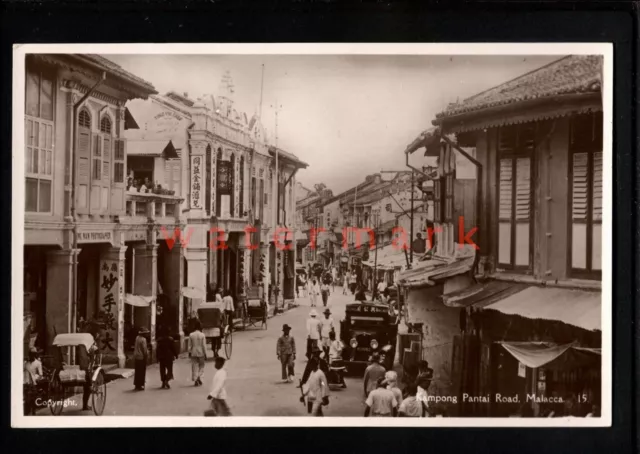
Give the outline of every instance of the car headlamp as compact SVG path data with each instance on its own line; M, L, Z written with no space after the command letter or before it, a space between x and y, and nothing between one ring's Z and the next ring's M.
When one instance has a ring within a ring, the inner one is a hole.
M370 343L371 348L373 349L377 349L379 344L378 345L378 341L376 339L372 339Z
M358 344L357 340L354 338L352 338L350 342L350 346L353 348L356 348Z

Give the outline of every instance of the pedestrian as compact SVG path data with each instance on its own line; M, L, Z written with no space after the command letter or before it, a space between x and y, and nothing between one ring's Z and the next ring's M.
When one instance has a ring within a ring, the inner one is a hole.
M228 326L231 333L233 330L233 316L235 312L234 302L231 294L230 290L227 290L222 300L223 304L223 308L226 316Z
M173 337L170 336L167 328L163 326L159 331L159 336L157 342L157 353L156 353L159 364L160 372L160 376L162 384L161 389L170 389L169 381L173 379L173 361L178 358L178 354Z
M326 282L322 284L321 289L321 293L322 297L323 305L325 308L327 306L330 290L329 283L328 285Z
M285 323L282 329L284 334L277 340L277 357L281 363L282 379L287 382L293 382L295 376L294 369L294 364L296 357L296 351L295 340L290 334L291 327Z
M189 336L189 357L191 358L192 370L192 380L195 386L200 386L203 384L201 379L204 374L204 370L206 357L206 338L201 329L201 324L199 320L195 320L194 325L194 331Z
M380 357L378 353L373 353L371 360L371 364L366 369L364 375L364 394L366 399L370 392L376 389L378 380L380 378L384 379L385 374L386 370L380 363Z
M231 416L230 410L226 401L227 397L227 393L225 388L225 384L227 377L227 371L224 369L225 359L221 357L217 357L215 360L215 367L216 371L212 380L211 390L207 397L208 400L211 400L211 413L205 413L205 415L218 416Z
M433 369L429 368L429 364L426 360L421 360L418 364L418 374L416 378L415 383L417 386L417 398L422 402L428 402L428 396L427 392L433 377Z
M323 371L320 369L318 361L315 358L310 360L310 364L312 371L307 382L303 387L303 398L306 397L308 404L308 412L314 416L321 417L323 416L322 406L326 406L329 402L328 398L329 390L326 377Z
M350 281L351 291L353 295L355 292L356 291L358 278L355 270L353 270L350 276Z
M145 390L146 374L146 370L148 355L148 345L144 333L145 335L148 331L140 327L135 341L134 354L134 359L135 363L134 370L134 385L136 391Z
M355 294L355 300L361 302L365 302L368 300L367 299L364 286L358 285Z
M349 274L346 272L344 272L342 277L343 281L343 290L342 294L346 296L349 288Z
M397 410L398 402L397 402L393 392L387 388L384 377L380 377L376 383L376 388L370 392L366 400L366 407L364 415L366 417L395 417L397 414Z
M380 280L377 284L377 288L376 289L378 294L383 294L387 286L384 280Z
M330 337L329 360L329 366L338 373L342 387L343 388L347 387L346 383L344 379L345 368L343 364L342 357L342 353L344 346L340 340L336 339L336 335L335 331L331 331L329 337Z
M307 333L307 344L306 355L308 359L311 357L312 350L314 345L318 345L320 338L320 326L321 322L317 318L317 313L315 310L311 310L309 316L306 323Z
M398 406L402 402L403 398L402 391L398 388L397 383L397 373L392 370L385 372L385 383L388 389L393 392L396 399Z
M406 387L407 396L400 404L398 411L398 417L425 417L426 413L426 409L424 403L418 400L416 395L417 393L417 387L413 382Z
M324 312L324 317L320 321L321 343L321 347L324 352L326 357L329 357L329 351L331 344L330 333L335 332L335 324L333 319L331 316L331 311L327 308Z
M337 271L335 266L331 268L332 284L332 292L335 293L335 286L337 278Z
M315 278L314 280L313 278L312 282L309 295L310 295L310 302L311 307L315 307L317 302L317 298L320 293L320 288Z

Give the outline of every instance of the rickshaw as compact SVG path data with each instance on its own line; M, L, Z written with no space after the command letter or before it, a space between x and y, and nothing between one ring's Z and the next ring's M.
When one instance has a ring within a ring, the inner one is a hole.
M206 338L207 342L211 342L212 349L215 353L214 338L221 338L221 345L224 349L226 358L230 360L232 352L232 332L229 326L226 315L219 304L212 302L208 302L199 306L198 311L198 317L202 327L202 331Z
M76 394L76 388L89 387L90 396L93 411L96 416L102 415L105 407L107 394L106 379L102 366L102 356L98 351L93 335L89 333L69 333L56 335L52 346L57 347L56 364L50 384L49 395L51 400L50 409L51 413L56 416L60 415L66 403L66 399ZM77 365L68 365L64 361L65 352L76 357Z
M260 296L261 292L259 287L248 287L243 303L242 326L244 330L249 325L255 327L257 327L256 323L260 322L261 329L267 329L268 311L268 307L266 301Z

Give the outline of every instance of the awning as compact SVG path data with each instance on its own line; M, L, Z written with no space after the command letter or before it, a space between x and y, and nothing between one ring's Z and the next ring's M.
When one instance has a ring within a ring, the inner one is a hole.
M588 330L601 330L602 297L601 292L550 287L544 287L530 286L525 289L499 301L486 306L486 309L492 309L505 314L513 314L532 319L556 320Z
M95 342L93 335L89 333L66 333L62 334L58 334L54 339L52 345L60 347L69 346L73 346L84 345L88 351Z
M198 288L194 287L182 287L181 292L182 296L188 298L204 300L205 299L205 295L203 289Z
M135 307L149 307L151 303L155 298L152 296L144 296L140 295L126 294L125 297L125 303Z
M475 249L470 245L464 245L462 249L456 248L454 258L434 256L426 260L420 259L412 269L403 271L398 278L399 283L405 287L418 287L433 286L438 281L469 272L473 265L475 257Z
M560 345L544 342L501 342L500 344L516 359L526 366L535 369L543 366L547 369L569 369L598 364L601 360L601 349L580 348L574 343Z
M179 157L175 148L171 140L127 140L127 156L158 157L162 157L165 159L174 159Z
M401 268L406 265L407 261L404 250L403 250L397 246L389 245L378 250L377 263L376 262L376 255L375 251L370 252L369 259L362 264L372 268L376 267L381 270L393 270ZM418 261L414 260L414 265Z

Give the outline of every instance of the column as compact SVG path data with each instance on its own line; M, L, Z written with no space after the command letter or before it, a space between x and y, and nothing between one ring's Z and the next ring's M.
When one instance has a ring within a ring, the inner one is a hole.
M100 255L99 271L98 306L105 314L105 329L100 338L99 347L105 362L109 362L110 357L115 357L119 367L125 367L124 340L124 296L125 278L124 274L126 246L105 248Z
M199 288L204 298L206 297L206 284L208 246L206 243L208 223L194 223L199 221L195 221L187 227L192 233L190 240L185 251L185 256L187 260L187 266L188 270L187 277L187 286ZM199 306L204 300L191 299L191 313L184 314L186 321L196 313Z
M163 273L165 284L163 290L169 301L171 312L175 317L172 324L169 328L172 334L178 333L181 341L180 345L183 345L184 334L183 327L181 322L182 300L180 293L182 287L184 270L182 264L184 250L179 242L176 242L171 249L164 253L164 269L159 271Z
M141 308L134 308L137 328L147 327L150 331L151 355L152 361L155 361L156 343L156 303L155 298L157 294L157 244L146 244L136 248L135 253L135 280L133 284L134 294L154 298L149 307Z
M50 345L55 334L66 333L76 331L71 329L71 306L73 299L73 270L74 250L70 249L64 250L55 250L47 253L46 280L47 284L46 293L46 303L47 345Z
M258 250L260 255L260 267L259 265L260 273L259 281L263 287L263 295L266 301L267 300L269 288L269 266L270 262L269 257L269 243L265 244L261 244Z

